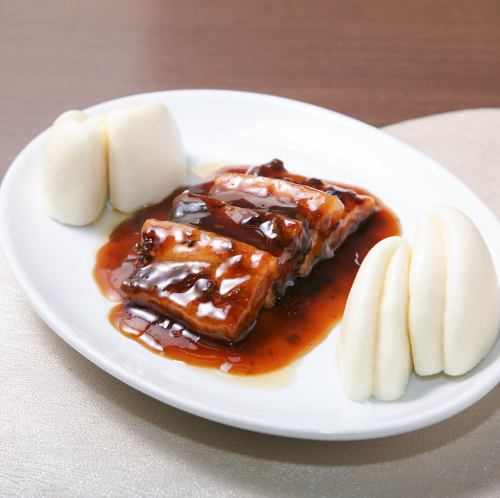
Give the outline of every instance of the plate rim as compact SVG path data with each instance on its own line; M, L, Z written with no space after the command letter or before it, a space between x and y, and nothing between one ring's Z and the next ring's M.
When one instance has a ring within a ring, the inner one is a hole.
M0 245L9 269L37 314L49 328L74 349L94 364L114 377L149 396L176 408L212 421L238 428L273 435L314 440L360 440L380 438L414 431L435 424L448 418L469 407L483 397L500 382L500 361L495 372L477 385L473 391L469 390L462 391L442 407L434 407L425 411L398 419L379 422L376 429L365 428L355 432L323 431L312 431L305 428L291 428L246 417L239 414L233 415L225 409L216 409L153 386L130 373L117 362L110 359L80 338L78 332L65 324L44 300L26 273L16 255L15 247L6 230L6 203L10 185L13 184L15 171L23 161L23 157L43 139L50 129L46 129L33 138L17 155L6 171L0 187L0 231L3 235L0 239ZM116 98L85 108L86 112L98 112L101 108L132 99L151 99L173 94L221 94L226 96L239 97L277 101L283 104L336 119L385 140L393 146L404 147L421 160L444 172L451 181L457 182L470 193L493 220L500 224L487 205L466 185L449 171L424 153L371 125L332 110L301 101L263 93L218 89L181 89L142 93Z

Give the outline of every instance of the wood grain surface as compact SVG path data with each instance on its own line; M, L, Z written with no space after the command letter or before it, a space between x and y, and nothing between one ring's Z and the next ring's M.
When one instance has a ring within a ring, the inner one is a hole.
M23 145L52 122L59 113L70 108L82 108L107 99L134 93L165 89L201 87L239 89L277 94L325 106L377 125L382 125L414 117L462 108L500 106L500 4L498 0L367 1L361 0L310 1L302 0L212 1L178 0L96 0L74 1L0 0L0 177Z

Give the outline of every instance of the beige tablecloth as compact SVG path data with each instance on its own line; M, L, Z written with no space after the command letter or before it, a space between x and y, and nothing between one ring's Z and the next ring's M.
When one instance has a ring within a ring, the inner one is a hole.
M216 496L220 497L281 496L500 496L500 386L467 411L433 427L406 435L372 441L334 443L302 441L257 434L227 427L189 415L149 398L106 374L75 352L47 328L32 310L0 258L0 320L2 335L0 348L0 495L45 496ZM471 110L418 119L388 127L388 132L424 151L447 167L474 189L498 216L500 212L500 110Z

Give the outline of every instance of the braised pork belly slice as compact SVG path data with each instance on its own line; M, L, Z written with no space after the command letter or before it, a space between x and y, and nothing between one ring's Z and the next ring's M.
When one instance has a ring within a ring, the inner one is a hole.
M310 271L317 260L322 257L324 243L336 228L344 212L343 204L337 197L326 194L316 189L284 180L243 174L230 173L221 175L216 178L210 191L210 195L230 204L242 207L276 212L300 220L309 227L312 237L312 243L298 271L299 276L306 276Z
M375 200L371 196L359 194L352 190L338 186L330 182L312 177L307 177L288 172L285 168L283 163L280 159L275 159L270 162L259 166L250 167L245 174L285 180L298 184L308 186L321 191L325 193L336 197L342 201L345 209L343 214L338 224L332 232L324 245L320 258L321 259L332 257L334 252L350 234L354 232L358 228L359 224L365 220L379 209Z
M138 249L141 263L131 276L123 282L121 288L130 302L149 307L176 319L203 335L230 342L238 341L250 330L263 306L273 304L274 296L272 290L273 283L280 277L277 258L269 253L238 241L190 226L182 225L174 222L147 219L142 228L142 241Z
M234 206L212 197L195 194L186 191L175 198L170 216L171 220L179 223L191 225L223 235L271 253L277 258L280 271L280 279L275 284L275 289L280 296L291 283L311 246L312 237L308 226L301 221L278 213Z

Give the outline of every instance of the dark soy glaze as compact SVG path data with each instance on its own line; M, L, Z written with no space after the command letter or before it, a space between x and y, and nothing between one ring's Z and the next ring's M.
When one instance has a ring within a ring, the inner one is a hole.
M217 368L232 374L259 374L275 370L286 365L309 351L325 337L335 324L341 320L348 294L360 264L370 248L385 237L400 234L400 225L394 214L380 203L380 209L358 228L336 252L334 258L324 261L315 267L306 279L297 279L294 286L287 289L285 294L272 309L262 309L254 328L243 341L232 345L210 340L200 336L170 318L145 308L123 303L117 305L110 311L110 321L119 331L153 351L173 359L196 365ZM167 219L172 206L173 199L187 188L179 188L159 204L141 210L114 228L108 242L98 251L94 276L104 296L119 302L123 297L120 290L120 283L130 275L135 266L138 257L133 248L140 240L140 229L146 218ZM188 187L191 192L205 194L210 190L212 182ZM357 187L339 185L364 194L368 193Z
M295 219L270 211L261 211L233 206L214 198L188 192L184 192L174 200L173 208L170 214L170 220L179 223L196 227L235 239L272 254L277 258L280 270L280 279L275 284L275 289L280 296L289 284L293 283L293 273L303 260L311 245L312 237L307 225Z
M142 228L142 242L138 250L141 264L130 277L123 281L121 288L128 302L150 308L173 317L195 330L200 331L211 338L233 342L240 340L252 328L263 305L273 306L274 302L272 287L279 275L277 259L269 253L235 240L189 226L166 220L147 219Z

